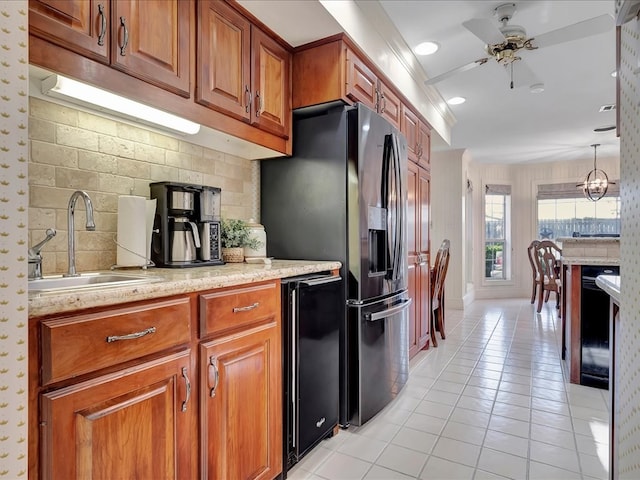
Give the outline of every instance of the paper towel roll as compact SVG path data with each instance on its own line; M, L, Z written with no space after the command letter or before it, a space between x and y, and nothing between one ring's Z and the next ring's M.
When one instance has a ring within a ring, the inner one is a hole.
M140 196L124 195L118 197L117 238L117 257L116 262L118 267L147 266L150 254L151 233L155 211L156 200L148 200Z

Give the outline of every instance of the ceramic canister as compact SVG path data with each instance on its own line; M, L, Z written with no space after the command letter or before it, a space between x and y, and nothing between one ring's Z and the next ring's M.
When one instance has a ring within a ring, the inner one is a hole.
M244 253L245 257L266 257L266 233L263 225L256 223L254 219L249 219L248 225L250 232L250 237L254 238L260 242L259 248L253 249L246 247L244 249Z

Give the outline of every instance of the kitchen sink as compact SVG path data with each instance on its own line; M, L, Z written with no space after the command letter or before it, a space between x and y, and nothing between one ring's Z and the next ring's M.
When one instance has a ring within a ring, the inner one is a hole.
M64 290L71 290L93 288L116 287L120 286L140 284L161 281L160 277L141 275L118 273L99 273L84 273L78 276L66 277L61 275L47 276L41 279L29 280L28 285L29 292L45 293L46 292L56 292Z

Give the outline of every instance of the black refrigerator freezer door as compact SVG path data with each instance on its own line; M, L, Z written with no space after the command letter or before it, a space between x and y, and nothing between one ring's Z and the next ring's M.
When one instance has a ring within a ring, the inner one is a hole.
M408 338L408 308L411 302L406 293L402 292L386 300L365 305L348 307L348 318L351 340L349 347L348 393L349 409L347 416L350 424L361 425L368 421L394 399L406 383L409 375ZM341 424L345 424L345 420L341 418Z

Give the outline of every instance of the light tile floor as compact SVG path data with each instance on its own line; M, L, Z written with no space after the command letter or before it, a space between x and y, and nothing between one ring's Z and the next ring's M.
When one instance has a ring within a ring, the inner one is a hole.
M560 353L561 331L553 298L538 315L527 299L477 301L465 310L449 310L446 314L446 340L439 340L439 347L422 352L412 360L409 382L398 397L379 414L362 427L350 427L332 438L324 440L288 473L289 480L406 479L587 479L608 477L608 391L568 383Z

